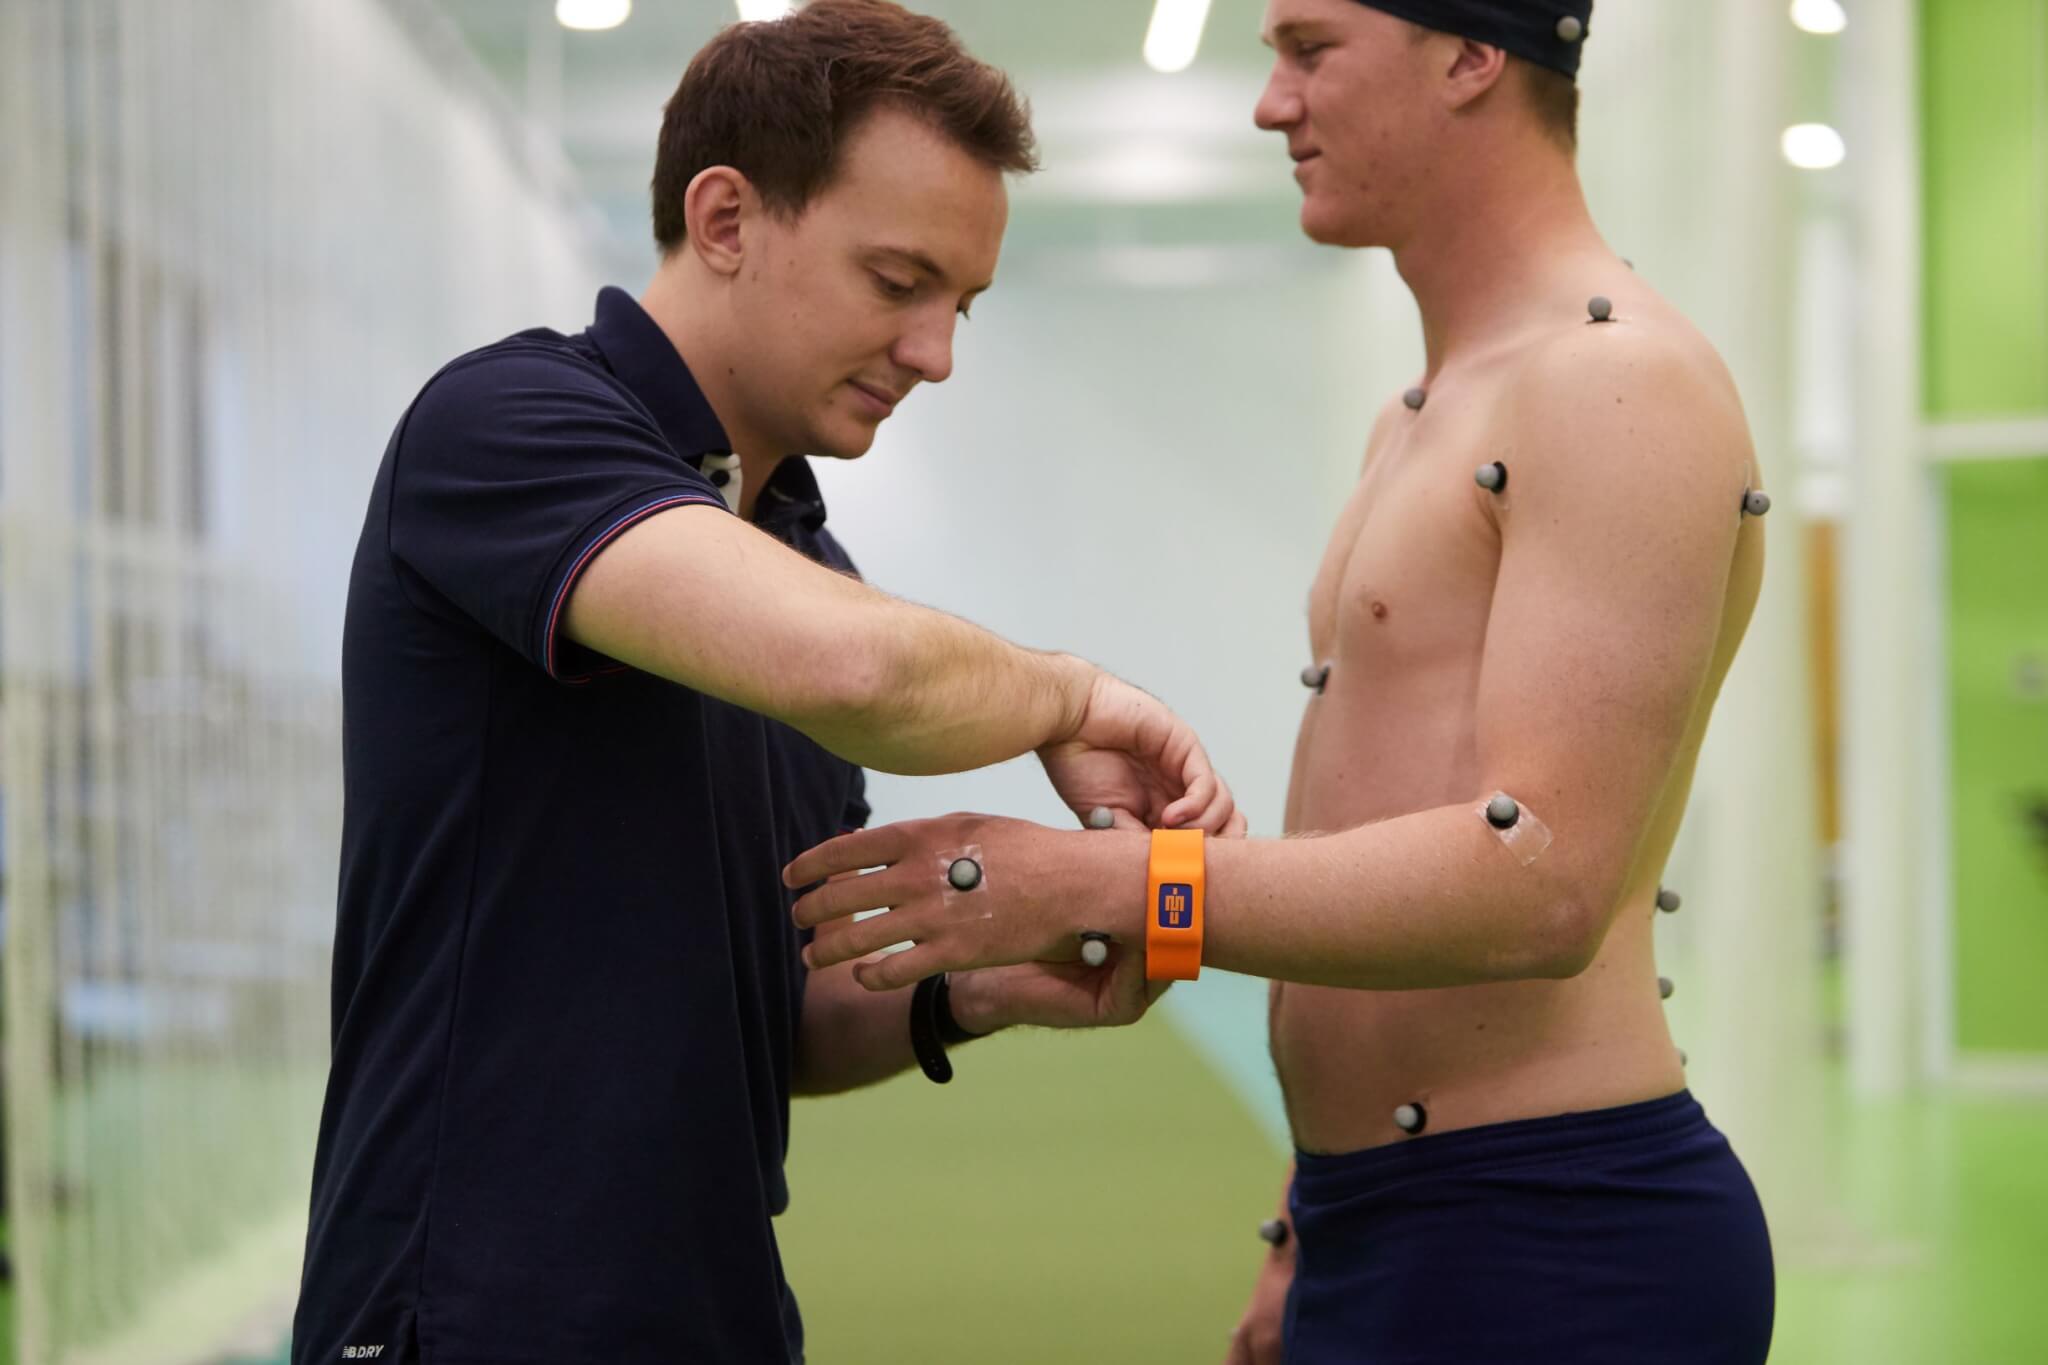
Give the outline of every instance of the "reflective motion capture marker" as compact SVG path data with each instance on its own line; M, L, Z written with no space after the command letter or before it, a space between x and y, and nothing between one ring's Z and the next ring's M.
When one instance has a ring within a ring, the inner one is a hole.
M1686 1051L1682 1048L1678 1050L1678 1058L1682 1068L1687 1066L1689 1060Z
M1611 301L1606 296L1593 296L1588 303L1588 310L1591 320L1596 323L1601 323L1611 321L1613 309Z
M1111 940L1108 934L1095 931L1083 931L1080 936L1082 942L1081 957L1084 963L1091 968L1100 967L1106 962L1108 955L1108 946Z
M1584 23L1575 16L1566 15L1558 20L1555 31L1560 39L1568 43L1578 42L1584 37L1585 29Z
M1105 806L1099 806L1092 809L1087 820L1088 827L1097 830L1105 830L1113 827L1114 821L1114 814L1111 809Z
M1679 910L1682 904L1682 898L1678 892L1672 889L1660 886L1658 890L1655 903L1658 910L1668 913L1674 913Z
M1418 1102L1399 1105L1393 1112L1393 1119L1397 1126L1410 1135L1420 1133L1427 1124L1427 1113L1423 1105Z
M1744 515L1760 517L1768 513L1772 504L1769 495L1761 490L1745 489L1740 507Z
M1425 404L1427 397L1426 390L1418 386L1408 389L1403 396L1404 403L1410 410L1420 410Z
M1675 984L1670 978L1661 976L1658 979L1658 988L1660 1000L1668 1000L1674 994Z
M1300 675L1302 685L1319 693L1324 691L1332 668L1329 663L1325 662L1319 665L1314 664L1304 667Z
M1494 493L1501 493L1505 491L1508 481L1508 470L1502 462L1497 461L1480 467L1475 474L1475 480L1480 487Z
M1527 867L1549 847L1553 839L1552 831L1534 814L1505 792L1497 792L1475 811L1487 824L1523 867Z
M947 871L947 879L953 888L963 892L972 891L981 885L983 878L983 867L974 857L960 857L951 862Z
M1288 1225L1279 1218L1264 1220L1258 1227L1258 1237L1270 1246L1277 1248L1285 1244L1289 1236Z

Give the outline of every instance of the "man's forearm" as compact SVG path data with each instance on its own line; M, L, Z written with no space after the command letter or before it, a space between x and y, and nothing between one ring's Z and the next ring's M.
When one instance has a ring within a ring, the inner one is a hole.
M1418 989L1576 975L1597 950L1618 883L1587 850L1554 846L1525 866L1476 812L1476 802L1418 812L1335 834L1284 839L1208 841L1203 965L1279 981L1379 990ZM1141 835L1061 836L1061 853L1047 856L1045 904L1054 914L1073 916L1073 930L1114 926L1126 942L1144 942L1146 909L1131 892L1134 878L1141 887L1147 844Z
M811 972L806 988L800 1028L792 1070L792 1092L801 1095L835 1094L873 1084L915 1065L909 1034L909 992L870 993L860 988L853 979L851 963Z
M1283 840L1209 841L1204 965L1277 980L1379 990L1415 989L1575 975L1590 960L1605 926L1607 893L1589 884L1591 873L1553 848L1524 867L1469 804L1418 812L1333 835Z
M867 682L842 703L798 723L820 744L860 765L913 776L964 771L1012 758L1073 734L1082 721L1096 669L1079 658L1024 649L955 617L878 595L853 619L859 674Z
M564 626L569 638L609 657L785 722L861 766L908 774L962 771L1014 757L1071 736L1083 722L1097 670L1079 659L1023 649L959 618L898 599L813 562L724 512L683 507L659 514L628 530L590 564L565 605Z
M857 985L850 963L812 972L808 981L792 1076L792 1091L802 1096L836 1094L878 1083L917 1065L910 1034L911 991L871 992ZM1004 1021L984 1016L962 1001L953 1010L956 1023L979 1036L1004 1027Z

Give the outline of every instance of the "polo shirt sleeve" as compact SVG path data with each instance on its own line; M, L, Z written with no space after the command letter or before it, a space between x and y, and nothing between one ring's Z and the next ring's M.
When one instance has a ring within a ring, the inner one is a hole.
M872 815L872 809L865 797L865 770L856 766L853 771L840 823L841 833L848 833L863 829L868 825Z
M566 358L539 354L483 357L457 364L434 378L416 401L401 436L392 478L388 531L391 554L438 595L512 649L562 682L581 682L618 666L560 636L561 612L579 576L604 546L637 522L668 508L699 503L727 509L720 492L671 447L645 411L598 373Z

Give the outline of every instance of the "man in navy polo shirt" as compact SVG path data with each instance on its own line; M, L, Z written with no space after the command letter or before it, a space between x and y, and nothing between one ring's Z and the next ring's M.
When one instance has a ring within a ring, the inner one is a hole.
M641 301L608 288L586 333L525 332L449 363L402 416L378 472L352 574L344 646L346 808L334 967L333 1064L319 1137L293 1358L475 1365L801 1361L802 1333L769 1220L783 1209L788 1094L866 1085L912 1064L909 999L864 993L847 968L807 975L779 871L801 851L866 819L860 763L909 774L963 770L1033 751L1076 812L1110 808L1121 825L1243 827L1189 729L1150 697L1069 656L1038 654L863 586L831 534L804 452L855 458L911 387L948 377L953 326L992 276L1006 219L1004 176L1034 163L1028 118L1004 77L965 54L945 26L875 0L819 0L788 20L731 27L694 59L665 115L653 191L662 266ZM1139 962L1117 954L1100 970L1034 965L956 976L942 1026L955 1040L1008 1024L1128 1023L1149 1003Z

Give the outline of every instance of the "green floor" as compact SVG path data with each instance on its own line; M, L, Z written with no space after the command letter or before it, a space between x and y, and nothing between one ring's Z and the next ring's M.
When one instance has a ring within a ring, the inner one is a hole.
M973 1359L981 1365L1055 1361L1218 1362L1258 1258L1250 1228L1272 1206L1281 1161L1170 1030L1155 1027L1081 1038L1039 1035L995 1040L962 1057L959 1081L944 1090L912 1077L873 1092L799 1107L791 1176L796 1202L782 1228L786 1256L805 1308L818 1365ZM1803 1365L1930 1365L2048 1361L2048 1100L1962 1098L1856 1106L1837 1097L1829 1121L1839 1236L1822 1248L1782 1248L1775 1361Z
M1219 1363L1260 1252L1251 1230L1276 1199L1281 1157L1178 1034L1157 1022L1115 1034L1006 1036L963 1051L955 1084L942 1088L910 1076L863 1094L797 1104L791 1174L794 1203L780 1227L788 1269L804 1304L814 1365L907 1365L970 1360L977 1365L1169 1365ZM1858 1106L1837 1097L1828 1122L1841 1238L1799 1260L1781 1254L1777 1360L1791 1365L2010 1365L2048 1360L2048 1100L1952 1099Z

